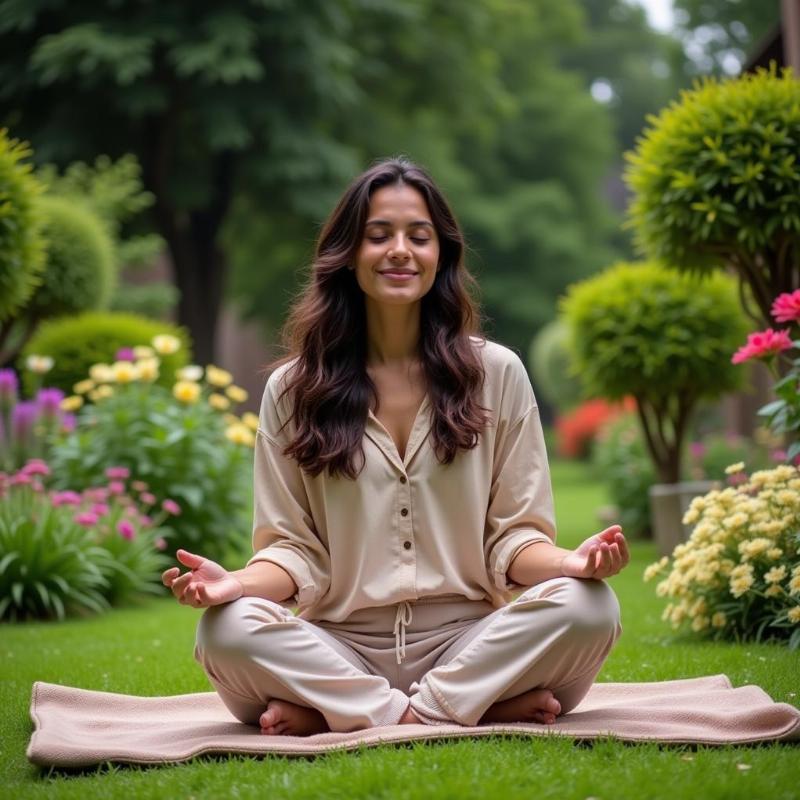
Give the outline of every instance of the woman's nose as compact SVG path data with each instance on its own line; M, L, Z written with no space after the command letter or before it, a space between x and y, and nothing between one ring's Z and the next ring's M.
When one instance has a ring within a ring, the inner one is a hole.
M409 251L406 239L401 235L392 240L389 252L389 257L397 257L399 258L408 257Z

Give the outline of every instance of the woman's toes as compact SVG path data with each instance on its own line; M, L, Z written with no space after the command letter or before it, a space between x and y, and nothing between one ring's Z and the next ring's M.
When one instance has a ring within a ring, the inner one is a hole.
M267 729L275 726L282 720L282 708L279 702L272 700L270 700L265 711L264 711L259 719L259 723L262 729Z

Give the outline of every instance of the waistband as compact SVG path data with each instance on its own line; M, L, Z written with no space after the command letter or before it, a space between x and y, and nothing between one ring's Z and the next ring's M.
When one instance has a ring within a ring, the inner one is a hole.
M395 617L394 628L396 664L401 664L406 655L406 627L411 623L413 615L411 604L405 601L398 604Z

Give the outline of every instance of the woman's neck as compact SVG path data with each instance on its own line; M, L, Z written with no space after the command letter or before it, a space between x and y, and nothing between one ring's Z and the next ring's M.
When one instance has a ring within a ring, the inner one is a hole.
M393 367L406 366L419 360L420 318L420 305L416 303L412 305L387 306L373 307L367 306L367 367Z

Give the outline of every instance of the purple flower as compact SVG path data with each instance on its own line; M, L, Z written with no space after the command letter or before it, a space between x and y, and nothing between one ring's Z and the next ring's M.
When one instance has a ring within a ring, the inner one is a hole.
M97 515L89 511L77 514L73 519L76 523L85 527L92 527L97 524L99 519Z
M128 540L132 540L135 535L135 528L131 522L123 519L117 523L117 531L122 537Z
M38 417L38 409L36 403L32 401L25 401L17 404L12 411L11 422L12 438L21 443L27 442L30 438L35 423Z
M38 391L35 402L43 416L50 418L58 417L60 413L60 406L61 402L64 398L64 392L56 388L43 388Z
M135 362L136 358L133 349L129 347L125 347L119 349L115 355L115 361L122 361Z
M175 516L180 515L181 509L179 505L174 500L170 499L165 499L162 503L162 507L164 511L171 515Z
M126 480L130 475L130 471L128 468L120 466L114 466L106 469L105 472L106 477L110 480Z
M70 433L75 429L76 425L76 415L72 413L62 413L62 431L65 433Z
M50 499L52 506L57 507L66 505L73 506L77 506L81 504L82 498L78 493L70 490L60 492L56 492L52 494Z
M0 408L8 408L16 402L19 382L16 373L10 369L0 369Z

